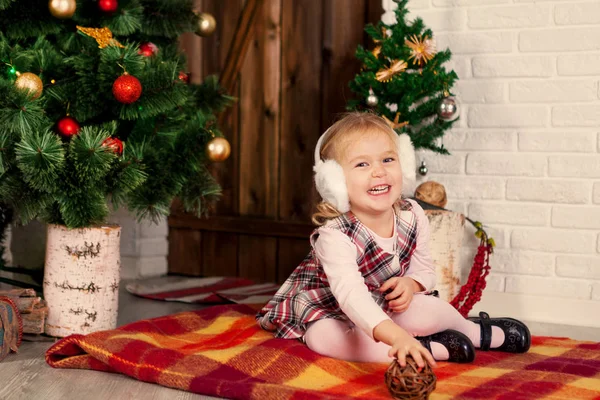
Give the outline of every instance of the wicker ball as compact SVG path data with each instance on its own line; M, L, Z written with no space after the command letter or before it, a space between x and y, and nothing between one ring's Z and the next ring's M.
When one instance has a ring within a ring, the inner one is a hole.
M419 367L412 357L407 356L406 361L406 365L403 369L395 359L390 365L385 373L385 381L389 391L394 399L410 399L419 400L428 399L430 394L435 390L437 378L428 363L426 361L424 370L419 373Z
M443 208L447 205L447 198L445 189L443 185L437 182L433 181L428 181L423 183L418 186L415 192L415 197L420 200L424 201L430 204Z

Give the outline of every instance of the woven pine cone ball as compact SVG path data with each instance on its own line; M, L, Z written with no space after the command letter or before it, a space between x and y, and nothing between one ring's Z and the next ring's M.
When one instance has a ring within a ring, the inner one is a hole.
M426 400L435 389L437 380L436 376L427 362L425 362L425 366L421 372L413 357L407 356L405 367L401 367L396 358L389 366L385 373L385 381L389 391L394 399Z
M428 181L423 183L418 186L415 192L415 198L436 206L443 208L447 205L447 198L445 189L443 185L437 182L433 181Z

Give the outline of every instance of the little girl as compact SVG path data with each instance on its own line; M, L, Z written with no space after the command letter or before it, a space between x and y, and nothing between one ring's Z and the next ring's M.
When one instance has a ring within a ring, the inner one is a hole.
M346 115L330 127L319 139L315 152L315 180L317 189L323 200L312 220L319 226L310 237L312 250L255 318L262 328L274 332L276 337L303 340L309 348L320 354L349 361L388 362L395 356L403 367L408 354L422 367L425 360L435 366L435 360L469 362L474 360L475 348L513 352L526 352L530 345L530 335L526 326L519 321L508 318L491 319L483 311L478 318L465 319L448 303L430 294L435 284L435 271L428 248L429 234L428 220L422 208L414 201L402 199L403 174L399 155L408 137L399 137L382 118L372 114L353 112Z

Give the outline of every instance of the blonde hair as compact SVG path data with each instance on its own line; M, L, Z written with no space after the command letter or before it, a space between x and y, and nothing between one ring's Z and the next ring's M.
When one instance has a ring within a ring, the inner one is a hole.
M335 159L339 164L343 153L351 142L350 135L356 133L378 132L388 134L391 139L395 141L397 136L396 132L392 129L384 119L370 112L355 112L343 113L340 118L329 128L327 135L323 140L319 154L322 160ZM314 224L318 226L322 226L329 220L340 216L342 213L331 204L322 200L316 207L317 211L313 214L311 219Z

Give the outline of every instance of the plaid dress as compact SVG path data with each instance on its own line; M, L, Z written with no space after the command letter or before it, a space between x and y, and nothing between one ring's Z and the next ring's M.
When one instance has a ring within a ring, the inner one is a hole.
M266 330L273 331L276 337L291 339L302 338L307 328L307 323L326 318L349 320L342 311L330 288L327 277L320 262L315 254L314 245L319 236L318 229L311 234L310 240L312 248L310 252L284 283L274 296L256 316L259 325ZM378 289L389 278L403 276L409 266L411 255L415 251L417 234L416 217L409 202L401 199L395 206L397 239L396 254L399 260L399 268L394 269L392 263L394 255L386 252L378 245L368 229L350 212L342 215L329 222L326 227L336 229L347 235L358 249L356 261L365 283L375 302L385 311L389 311L388 302L385 298L386 293L380 293Z

